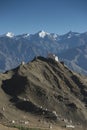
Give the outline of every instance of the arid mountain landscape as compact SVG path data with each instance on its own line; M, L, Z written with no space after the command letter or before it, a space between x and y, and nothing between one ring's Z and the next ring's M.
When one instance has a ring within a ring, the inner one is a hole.
M12 126L41 128L48 129L50 128L54 130L62 130L68 129L83 130L87 130L87 77L83 76L72 71L65 65L63 61L61 62L51 58L46 58L42 57L38 56L40 57L35 57L31 62L27 63L27 64L23 62L16 68L12 70L0 74L0 123L7 126L11 127Z
M87 130L87 0L0 0L0 130Z
M42 30L34 34L28 34L14 35L14 34L9 32L0 36L0 72L4 72L13 68L17 67L21 62L21 61L25 61L27 64L27 62L32 60L35 56L41 56L48 57L46 56L50 53L55 54L66 63L69 68L76 72L87 75L87 66L86 68L87 60L87 32L81 33L74 32L70 31L68 33L61 35L60 35L53 33L49 33Z

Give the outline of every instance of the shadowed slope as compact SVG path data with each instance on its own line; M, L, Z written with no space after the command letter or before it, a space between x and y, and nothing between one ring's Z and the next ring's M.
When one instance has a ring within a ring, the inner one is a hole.
M81 76L76 74L71 71L64 65L59 62L57 62L52 59L48 59L41 57L37 57L31 62L27 64L23 64L21 65L17 68L11 71L9 71L3 74L2 83L2 88L7 95L10 95L10 99L9 101L18 109L35 114L36 115L42 115L45 117L43 118L48 118L52 120L56 119L56 122L59 117L62 119L67 118L65 119L71 120L75 123L79 123L86 125L87 119L87 112L86 108L87 102L87 82L86 77ZM57 114L56 114L52 111L56 111Z

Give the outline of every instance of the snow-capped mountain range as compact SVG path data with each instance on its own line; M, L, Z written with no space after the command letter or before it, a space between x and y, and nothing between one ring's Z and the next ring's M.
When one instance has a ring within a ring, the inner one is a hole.
M87 60L87 32L83 33L79 33L70 31L67 33L63 35L59 35L54 33L49 33L42 30L34 34L24 33L26 34L15 35L14 33L8 32L5 34L1 34L0 37L0 69L1 71L5 71L15 67L17 66L23 61L27 62L33 59L34 57L39 55L47 57L46 56L50 53L57 54L60 60L64 60L67 65L72 69L75 71L85 74L87 74L87 66L86 68Z
M14 33L10 32L5 33L7 34L0 35L0 37L6 36L7 37L16 39L14 38L18 37L23 38L27 38L28 37L29 39L30 36L37 35L41 38L44 38L46 36L51 36L51 34L42 30L43 31L39 31L39 32L35 34L31 34L27 33L19 35L14 35ZM58 36L55 34L54 37L55 38Z
M18 36L19 38L30 38L31 36L34 36L36 35L39 36L39 38L44 38L47 37L47 36L54 39L54 40L58 40L58 37L60 41L61 39L67 39L67 38L70 38L74 36L79 36L81 34L76 32L69 31L67 34L64 34L64 35L59 35L54 33L49 33L42 30L34 34L29 34L30 33L20 34L20 35L15 35L14 33L11 32L8 32L2 35L0 35L0 37L5 37L5 36L9 38L13 38L16 39ZM59 38L60 37L60 38Z

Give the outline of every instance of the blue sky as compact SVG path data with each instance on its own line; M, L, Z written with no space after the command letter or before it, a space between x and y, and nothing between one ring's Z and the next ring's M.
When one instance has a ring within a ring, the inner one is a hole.
M31 33L35 33L41 30L47 31L48 32L52 32L60 34L63 34L71 30L71 31L78 32L86 32L87 30L87 0L0 0L0 34L2 34L8 32L13 32L14 34Z

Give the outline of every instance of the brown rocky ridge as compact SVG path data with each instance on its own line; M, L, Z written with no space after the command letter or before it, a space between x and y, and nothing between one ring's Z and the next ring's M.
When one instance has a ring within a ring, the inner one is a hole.
M31 126L35 125L35 127L44 127L48 128L50 124L61 126L61 128L71 126L69 127L74 127L74 129L81 129L86 130L87 124L87 77L78 74L68 69L66 65L63 64L63 62L56 61L50 58L38 57L32 61L26 64L22 64L16 68L12 70L0 74L0 120L1 124L12 125L31 125Z

